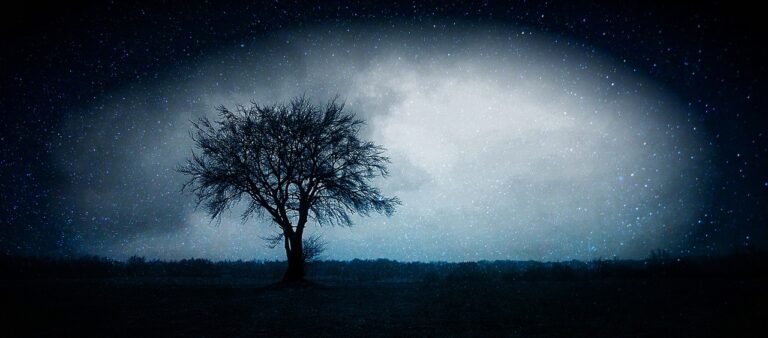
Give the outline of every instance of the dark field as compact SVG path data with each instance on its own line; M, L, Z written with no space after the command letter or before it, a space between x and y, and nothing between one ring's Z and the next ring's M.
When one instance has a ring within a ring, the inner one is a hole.
M656 254L647 260L546 263L501 261L465 263L401 263L387 260L338 262L330 261L313 262L308 272L311 283L289 286L275 284L284 268L283 262L213 262L202 260L184 260L176 262L147 261L138 257L123 263L94 257L71 260L0 257L0 276L3 337L30 336L227 336L466 336L563 337L765 337L768 330L768 302L765 255L755 255L679 260Z
M558 336L579 337L681 337L702 336L725 337L741 336L764 337L768 326L768 310L764 280L643 280L468 282L375 282L338 284L327 282L317 285L293 288L270 286L251 280L183 278L157 281L132 278L108 280L20 280L2 282L4 331L12 336L274 336L507 336L536 337Z

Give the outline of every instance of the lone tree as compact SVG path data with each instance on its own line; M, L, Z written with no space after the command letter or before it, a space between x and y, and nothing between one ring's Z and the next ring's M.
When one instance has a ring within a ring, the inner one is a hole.
M243 221L253 215L271 219L279 228L278 235L268 238L273 243L283 242L289 266L282 281L303 281L305 261L318 253L304 251L303 234L308 221L312 220L319 224L353 225L349 215L357 213L363 215L375 212L391 215L399 201L396 197L387 197L371 184L374 178L387 176L389 160L384 154L385 149L371 142L359 139L358 133L364 122L344 110L344 105L332 100L325 106L315 106L302 96L286 104L238 106L234 112L222 106L217 108L219 120L213 122L204 117L193 123L192 139L198 149L178 170L190 177L182 189L190 189L196 195L198 203L214 218L220 217L223 211L242 201L248 205L242 215Z

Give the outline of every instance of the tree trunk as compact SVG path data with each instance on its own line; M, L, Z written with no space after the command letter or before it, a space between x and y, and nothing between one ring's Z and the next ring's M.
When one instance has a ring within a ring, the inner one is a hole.
M288 267L283 278L283 282L289 282L304 281L304 262L302 242L300 235L294 233L291 237L286 239L290 247L287 251Z

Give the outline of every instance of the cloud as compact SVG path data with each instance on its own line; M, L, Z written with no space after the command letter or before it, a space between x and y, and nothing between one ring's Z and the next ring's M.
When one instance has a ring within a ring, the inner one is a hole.
M267 223L252 220L243 225L235 213L214 226L193 209L191 197L177 193L184 179L172 169L190 153L189 119L213 113L213 106L282 101L300 93L321 101L339 93L349 108L369 123L364 135L388 148L393 161L391 178L380 183L387 193L398 195L404 203L393 218L377 217L356 220L356 228L320 228L330 243L328 257L341 259L385 257L409 260L529 259L592 258L602 256L640 257L656 247L673 248L689 230L695 216L687 205L705 202L697 193L699 164L705 159L684 118L686 108L653 83L594 51L545 36L523 36L499 27L455 28L454 34L438 35L414 25L406 32L379 26L360 27L348 32L330 27L313 27L276 34L244 47L224 50L193 71L186 68L172 70L157 82L141 88L124 88L80 115L88 117L71 123L64 132L81 138L76 146L58 151L61 166L72 175L71 192L78 197L79 222L75 229L82 251L121 257L137 254L159 257L262 258L280 257L279 251L266 251L256 235L270 229Z

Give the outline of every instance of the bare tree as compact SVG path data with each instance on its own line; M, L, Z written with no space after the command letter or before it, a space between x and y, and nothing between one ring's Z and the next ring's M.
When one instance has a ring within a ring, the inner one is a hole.
M234 112L222 106L217 108L219 120L213 122L205 117L193 123L192 138L198 149L178 170L190 177L183 189L189 189L196 195L198 202L213 218L219 217L223 211L240 202L246 203L247 207L242 215L244 221L253 215L271 219L279 228L278 236L267 238L275 243L283 242L288 261L288 268L284 276L283 281L303 280L307 254L303 248L303 234L308 221L312 219L318 224L352 225L350 214L365 215L375 212L391 215L399 201L396 197L386 197L371 183L374 178L387 176L389 160L384 154L385 148L359 138L358 133L364 122L344 110L344 105L332 100L324 107L313 105L305 97L298 97L286 104L238 106Z

